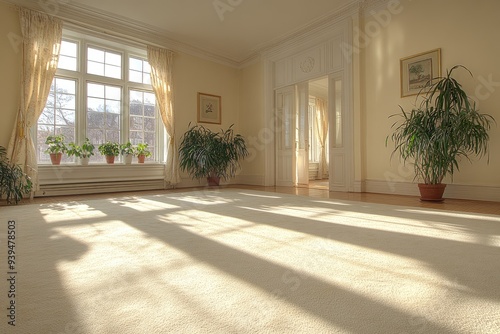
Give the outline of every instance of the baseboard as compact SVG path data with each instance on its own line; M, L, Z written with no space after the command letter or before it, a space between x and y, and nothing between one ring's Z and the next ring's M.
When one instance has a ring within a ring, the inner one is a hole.
M500 187L498 186L470 185L456 184L448 184L443 197L447 198L462 199L500 202ZM391 182L380 180L364 180L365 188L365 192L414 196L419 196L418 188L416 183L406 182Z
M236 175L235 177L227 181L221 180L220 184L223 185L235 184L248 185L264 186L264 176L258 175ZM175 185L175 188L184 188L203 187L207 186L207 181L204 179L200 179L200 180L182 177L181 182Z
M260 186L264 186L265 184L265 177L262 175L238 175L233 179L231 180L231 184L253 185Z
M355 181L354 184L354 192L366 192L366 182L364 181Z

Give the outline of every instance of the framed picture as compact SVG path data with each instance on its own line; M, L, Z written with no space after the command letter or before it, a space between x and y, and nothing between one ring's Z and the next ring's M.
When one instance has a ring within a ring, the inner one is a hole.
M221 96L214 95L202 93L198 93L198 110L197 121L201 123L206 123L221 124Z
M437 49L404 58L400 60L401 90L401 97L404 97L418 94L425 91L432 81L434 79L441 76L441 49Z

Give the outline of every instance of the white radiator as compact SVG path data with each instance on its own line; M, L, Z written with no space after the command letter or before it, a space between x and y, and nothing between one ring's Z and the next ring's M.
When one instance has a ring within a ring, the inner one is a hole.
M152 190L165 189L164 174L164 166L161 164L147 164L141 165L135 164L131 165L117 164L115 165L99 165L79 166L75 165L57 166L39 166L39 174L40 190L35 192L35 197L69 195L131 191Z

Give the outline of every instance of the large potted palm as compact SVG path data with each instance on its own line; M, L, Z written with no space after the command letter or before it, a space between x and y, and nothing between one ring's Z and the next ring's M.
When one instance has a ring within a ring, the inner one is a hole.
M423 99L422 103L410 111L406 111L400 106L401 112L389 117L400 117L392 126L393 132L391 138L394 143L393 155L398 154L404 162L409 162L413 164L416 179L420 181L419 186L421 200L442 201L446 184L441 183L447 175L453 176L454 172L459 170L459 162L464 158L471 161L471 157L482 157L488 153L489 130L494 120L491 115L479 113L474 102L467 95L458 81L452 77L453 71L460 68L465 70L472 76L471 72L465 67L460 64L450 69L445 77L440 77L429 83L429 89L422 93Z
M208 185L219 185L220 179L226 180L235 176L236 173L240 166L238 162L250 154L247 150L244 138L239 134L234 134L232 125L226 130L222 130L218 132L214 132L200 125L190 127L188 131L183 134L179 150L180 166L181 170L188 172L193 179L207 178Z

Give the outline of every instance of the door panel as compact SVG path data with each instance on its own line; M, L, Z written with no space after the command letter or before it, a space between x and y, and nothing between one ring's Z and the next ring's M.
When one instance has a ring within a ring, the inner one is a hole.
M309 117L309 85L307 82L302 84L297 85L297 102L296 135L297 145L296 143L297 151L297 183L303 185L309 185Z
M344 136L345 111L344 104L344 82L342 73L329 76L329 106L329 130L330 134L329 139L330 143L329 185L330 191L348 191L347 172L346 168L347 164L345 143Z
M289 86L276 90L275 95L276 125L276 186L294 186L296 182L296 155L295 151L296 119L296 95L294 86Z

